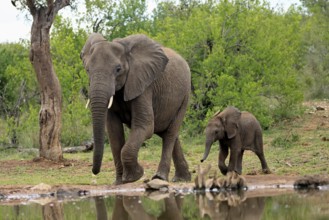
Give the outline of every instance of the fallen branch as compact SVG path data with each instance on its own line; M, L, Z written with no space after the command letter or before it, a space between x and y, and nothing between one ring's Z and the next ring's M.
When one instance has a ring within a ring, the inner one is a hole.
M68 147L63 148L63 153L73 153L84 152L88 152L93 150L93 143L89 143L84 146L80 146Z

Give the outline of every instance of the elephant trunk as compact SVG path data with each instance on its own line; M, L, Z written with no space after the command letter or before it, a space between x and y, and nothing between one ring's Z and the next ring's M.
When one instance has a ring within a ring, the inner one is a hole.
M213 141L208 139L206 141L205 151L202 160L201 158L201 162L204 162L207 158L209 154Z
M102 94L101 95L99 91L95 96L91 91L91 106L93 126L94 144L93 161L93 165L92 172L97 175L100 171L101 166L102 162L104 147L104 134L105 126L106 114L109 101L108 95L106 93Z

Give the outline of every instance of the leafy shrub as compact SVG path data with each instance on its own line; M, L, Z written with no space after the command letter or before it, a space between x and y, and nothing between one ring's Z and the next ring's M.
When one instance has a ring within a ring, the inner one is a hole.
M89 109L85 109L85 100L81 97L77 96L77 98L73 100L64 107L63 112L62 119L63 117L62 123L61 140L62 146L77 146L81 145L86 141L92 140L92 134L91 117Z

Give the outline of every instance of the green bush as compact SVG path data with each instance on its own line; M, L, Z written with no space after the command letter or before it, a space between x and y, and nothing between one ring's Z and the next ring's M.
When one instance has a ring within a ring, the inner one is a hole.
M63 147L70 146L79 146L83 144L83 143L92 139L92 132L91 119L90 110L85 108L86 103L84 98L77 96L77 98L73 100L64 107L63 112L62 119L61 142Z

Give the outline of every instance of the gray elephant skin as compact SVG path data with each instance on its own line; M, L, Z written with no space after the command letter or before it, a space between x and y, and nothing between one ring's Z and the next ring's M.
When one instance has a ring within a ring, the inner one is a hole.
M218 166L222 174L225 175L229 172L233 172L234 171L241 175L242 171L242 161L244 150L252 150L258 157L261 163L262 169L265 174L270 173L263 151L263 142L262 131L259 121L250 113L245 111L241 111L233 106L229 106L221 112L216 113L209 121L205 130L206 138L205 150L204 155L201 161L202 162L207 158L212 145L215 141L219 141L220 151L218 161ZM229 163L226 167L225 161L228 155L230 149L230 154Z
M97 175L100 171L103 156L105 124L108 133L116 171L116 179L114 184L120 184L137 181L143 176L144 171L138 160L138 153L143 142L155 134L162 138L162 152L157 171L153 178L168 180L171 161L173 159L175 170L173 181L189 181L191 177L186 159L183 154L178 135L180 126L182 122L187 108L191 86L191 78L189 66L185 60L173 50L162 46L153 40L142 34L133 35L108 41L100 34L94 33L88 37L80 55L89 78L89 95L91 108L93 127L94 143L93 164L92 172ZM125 138L123 124L130 128L129 136Z

